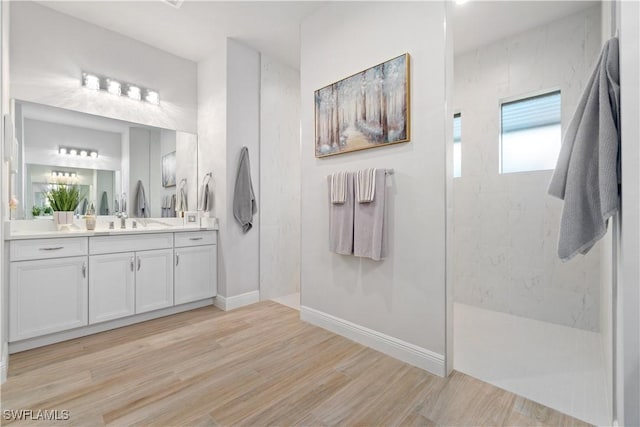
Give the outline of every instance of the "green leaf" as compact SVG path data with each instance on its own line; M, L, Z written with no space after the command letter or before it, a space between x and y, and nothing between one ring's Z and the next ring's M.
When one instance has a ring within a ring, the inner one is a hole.
M77 207L80 201L80 193L78 187L75 185L57 185L47 193L47 198L51 206L54 211L74 211Z

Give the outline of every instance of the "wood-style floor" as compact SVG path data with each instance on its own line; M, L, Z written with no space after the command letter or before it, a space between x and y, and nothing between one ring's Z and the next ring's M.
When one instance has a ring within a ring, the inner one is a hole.
M299 312L274 302L264 302L229 312L209 307L12 355L8 380L2 387L2 409L42 409L71 411L67 422L45 423L35 420L32 425L71 425L94 426L107 425L278 426L301 425L309 426L348 425L360 426L503 425L525 426L529 425L572 426L584 423L455 371L449 378L440 378L324 330L299 321ZM3 426L22 423L3 420Z

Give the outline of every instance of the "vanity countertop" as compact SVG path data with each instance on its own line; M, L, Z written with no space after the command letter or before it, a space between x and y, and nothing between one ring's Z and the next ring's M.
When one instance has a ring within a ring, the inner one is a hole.
M142 225L144 221L139 221L137 228L132 228L132 219L127 219L127 228L123 229L119 228L119 219L115 224L115 229L109 229L108 225L108 221L99 221L95 230L87 230L83 220L78 220L72 225L59 231L55 229L52 221L46 221L51 224L45 224L45 221L21 220L5 221L5 240L17 240L51 238L105 236L112 235L135 234L163 233L193 231L214 230L218 230L218 222L216 218L208 218L197 226L192 225L186 226L181 223L172 224L164 221L166 218L163 218L157 222L150 222L146 225Z

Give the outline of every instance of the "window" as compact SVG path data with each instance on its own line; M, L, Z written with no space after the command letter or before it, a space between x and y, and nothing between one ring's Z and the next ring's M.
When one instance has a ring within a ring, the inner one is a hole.
M453 120L453 143L454 141L453 150L453 178L461 177L461 125L461 113L455 113Z
M554 169L561 146L561 97L560 90L501 104L501 130L500 173L507 173Z

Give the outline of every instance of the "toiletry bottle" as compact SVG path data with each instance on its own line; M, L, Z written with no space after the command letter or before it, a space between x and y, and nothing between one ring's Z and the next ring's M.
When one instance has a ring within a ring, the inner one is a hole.
M95 210L93 202L87 210L85 216L86 229L89 230L95 230L96 225L96 221Z

